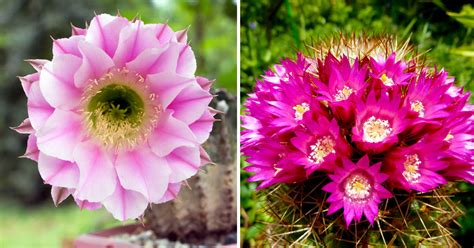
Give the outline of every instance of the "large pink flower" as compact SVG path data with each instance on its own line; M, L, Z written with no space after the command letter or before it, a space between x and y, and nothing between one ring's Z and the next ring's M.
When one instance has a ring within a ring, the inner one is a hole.
M21 78L23 88L28 99L28 119L17 128L18 132L29 133L26 157L38 161L39 172L46 183L52 185L54 193L66 189L75 199L79 206L91 209L103 206L119 220L135 218L142 214L149 203L158 203L175 198L182 181L194 175L202 164L201 157L207 157L200 145L208 138L213 124L213 114L207 106L213 97L209 92L210 83L207 79L195 76L196 62L193 52L186 42L186 30L175 32L166 24L144 24L141 20L130 21L122 17L103 14L94 17L87 29L74 28L72 37L53 40L53 60L30 60L37 72Z

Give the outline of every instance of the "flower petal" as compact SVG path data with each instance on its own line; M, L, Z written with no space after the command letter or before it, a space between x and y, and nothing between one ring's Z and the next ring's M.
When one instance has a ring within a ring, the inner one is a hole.
M118 67L122 67L128 62L133 60L145 50L152 48L156 48L161 45L157 41L154 30L152 27L145 25L140 21L130 25L122 30L116 53L114 55L113 59L115 63Z
M37 82L39 79L39 73L34 73L21 77L19 77L24 92L27 97L29 97L29 94L31 87L32 84Z
M173 116L187 124L191 123L197 120L202 115L204 111L208 110L208 105L212 99L212 95L207 91L203 90L198 84L194 83L187 87L182 90L169 106L169 109L173 109L175 111Z
M179 183L170 183L167 190L163 196L157 203L163 203L172 200L176 198L180 190L182 182Z
M57 187L76 188L79 178L79 170L76 164L66 161L54 158L40 152L38 160L38 166L39 172L44 181L49 184Z
M28 113L29 118L32 126L35 130L39 130L53 113L55 109L51 107L49 103L47 103L43 96L41 92L39 83L36 82L31 85L28 97L27 107Z
M170 183L177 183L187 179L196 174L200 167L200 154L199 147L181 147L176 149L170 154L166 158L167 161L172 172L170 176Z
M77 147L74 151L74 158L79 168L80 175L76 195L79 200L87 200L93 202L99 202L112 195L116 187L117 181L116 171L109 155L99 147L91 142L83 142L77 146Z
M83 41L79 43L79 49L82 55L82 63L78 69L74 76L74 81L77 88L82 88L92 79L98 79L104 75L108 70L114 66L113 60L101 49L89 43Z
M74 86L74 74L78 69L81 63L81 59L75 56L67 54L60 54L55 56L51 62L45 64L42 71L41 71L39 83L42 94L47 102L52 106L57 108L72 109L77 106L81 98L81 91Z
M60 109L56 109L43 126L37 133L37 144L40 151L50 156L69 161L74 161L73 156L73 152L76 146L81 141L81 118L79 115L69 111L65 111Z
M100 209L102 206L103 205L99 202L92 202L85 200L80 200L75 197L74 198L74 199L76 203L82 211L82 209L92 210L90 211Z
M117 181L117 184L114 193L109 197L102 202L104 206L117 220L124 221L128 219L134 219L139 217L144 212L147 207L148 202L143 195L137 192L130 190L124 189Z
M166 43L174 41L176 41L176 37L175 34L171 28L166 24L150 24L150 26L153 26L155 30L156 34L156 38L162 43Z
M182 46L179 56L176 72L182 75L189 76L194 76L196 69L197 65L196 64L196 59L194 54L190 46L186 44Z
M151 202L158 202L164 195L167 189L171 171L166 160L158 157L151 152L148 148L145 148L118 155L115 163L115 167L121 184L125 189L137 191L143 195Z
M35 132L35 131L31 125L29 118L26 119L16 127L12 127L11 129L19 133L24 134L30 134Z
M170 103L175 100L175 99L182 90L193 83L195 79L186 77L180 76L173 72L163 72L158 74L149 75L146 80L150 85L153 92L158 95L158 100L161 105L163 109L167 109Z
M194 147L198 144L194 135L190 129L187 125L168 114L164 113L161 118L157 126L148 141L149 144L153 152L157 155L161 157L165 156L172 152L175 149L183 146Z
M74 190L62 187L59 187L53 186L51 190L51 195L54 203L56 207L66 199Z
M62 54L70 54L78 57L82 57L80 52L78 48L78 45L79 41L83 40L85 38L82 36L74 36L67 38L57 39L53 41L53 57Z
M88 28L85 36L85 40L90 43L104 51L111 57L113 57L117 48L119 40L119 36L122 29L128 26L130 22L125 18L117 16L113 16L106 14L101 14L93 18Z
M154 68L161 55L168 47L167 43L166 45L163 45L156 48L152 48L145 50L142 52L135 58L131 61L127 63L126 62L126 67L131 70L138 73L144 77L148 75L148 74L152 74L154 73L150 73L155 70Z
M38 161L39 155L39 151L37 145L37 139L35 135L33 134L32 134L28 136L27 147L25 153L20 157L30 159L34 161Z
M200 118L191 124L189 126L196 137L199 144L203 143L208 139L213 127L213 124L216 120L213 116L209 111L205 111Z

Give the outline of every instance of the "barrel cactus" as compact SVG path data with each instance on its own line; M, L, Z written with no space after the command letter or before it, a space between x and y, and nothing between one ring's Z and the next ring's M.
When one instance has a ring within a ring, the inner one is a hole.
M469 95L454 84L454 80L446 71L426 62L425 57L414 51L408 41L400 43L391 36L340 35L310 46L307 54L299 53L295 59L285 59L264 74L245 103L246 112L243 118L242 151L250 165L243 169L254 174L248 180L261 182L257 189L265 195L267 211L273 221L267 225L268 240L273 243L339 247L376 245L413 247L417 245L451 247L457 244L452 235L452 229L457 225L456 219L464 213L450 196L459 191L459 181L474 183L474 148L473 105L468 103Z

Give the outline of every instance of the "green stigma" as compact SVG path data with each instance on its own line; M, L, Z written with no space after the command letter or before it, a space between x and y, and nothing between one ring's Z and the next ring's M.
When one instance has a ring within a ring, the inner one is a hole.
M126 69L113 69L99 79L92 80L86 89L83 96L83 103L84 123L89 135L101 143L107 148L118 149L126 149L131 148L145 141L152 131L158 120L160 110L159 105L155 100L155 94L149 91L148 86L140 75L129 71Z
M90 117L94 128L102 125L97 125L99 120L108 122L113 127L118 130L122 125L139 126L143 120L144 112L144 103L139 94L138 94L132 89L124 85L118 84L110 84L101 89L95 96L93 96L87 106L87 112L91 113Z

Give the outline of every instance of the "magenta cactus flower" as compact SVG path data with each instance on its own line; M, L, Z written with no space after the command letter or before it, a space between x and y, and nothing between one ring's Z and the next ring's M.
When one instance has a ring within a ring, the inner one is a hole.
M348 227L354 218L358 223L361 219L362 215L365 215L368 221L372 224L378 215L378 206L382 199L390 198L393 195L381 185L389 176L380 172L381 162L370 166L370 161L367 155L359 160L356 164L347 159L343 159L341 168L336 168L333 174L328 175L332 181L321 189L332 194L326 199L330 204L328 211L329 215L334 213L338 210L344 208L344 217Z
M407 126L411 121L410 117L407 115L408 109L400 106L401 98L395 95L391 100L390 96L382 92L377 100L376 91L370 91L365 101L361 99L356 100L356 109L355 114L356 118L354 127L352 129L352 140L360 150L373 154L380 153L385 151L394 145L399 142L398 135L405 130Z
M295 130L295 137L291 139L291 143L297 149L294 151L289 151L287 157L283 160L289 164L297 164L304 165L306 172L306 176L310 175L316 170L334 171L337 160L344 157L350 157L352 150L350 146L346 141L341 133L338 125L336 119L332 119L331 122L323 116L317 116L313 118L311 115L305 115L305 118L302 123L305 127L300 130Z
M119 220L135 218L141 215L150 203L158 203L175 198L181 183L195 174L208 159L201 145L208 137L212 128L214 112L207 106L213 97L209 92L211 82L204 78L195 76L196 60L192 49L186 42L187 30L175 32L166 24L145 24L139 20L130 21L122 17L103 14L94 17L86 29L73 27L72 37L53 40L53 56L51 60L29 60L37 72L20 78L28 101L28 119L16 129L29 135L27 150L24 156L37 161L40 174L46 184L52 185L55 202L59 202L70 193L81 208L94 209L103 206Z
M254 174L248 180L254 182L260 181L259 190L277 184L286 184L268 194L278 192L275 197L268 196L271 201L279 196L285 206L295 206L292 210L282 206L281 226L287 226L289 221L307 218L299 214L321 208L304 204L322 204L325 210L321 212L312 212L310 216L324 216L322 223L339 220L333 214L342 208L346 231L354 220L358 226L364 214L371 225L380 218L379 211L383 201L387 218L398 216L403 219L405 214L393 213L400 209L399 200L408 205L414 198L401 198L409 195L427 193L442 189L449 183L458 180L474 183L474 106L468 103L469 93L454 85L454 81L445 70L430 67L422 63L407 43L399 45L391 37L380 37L374 38L353 36L349 38L342 36L314 47L314 56L298 54L295 60L286 59L265 74L256 84L254 93L250 94L245 103L246 111L242 119L243 125L241 150L250 164L243 169ZM290 211L298 215L284 219ZM317 221L312 219L307 225L315 226ZM269 207L279 206L277 202L270 202ZM322 190L331 193L328 199ZM277 214L280 209L275 207L272 212ZM394 207L392 212L386 209L390 206ZM330 227L321 227L320 231ZM326 181L331 182L322 187Z

